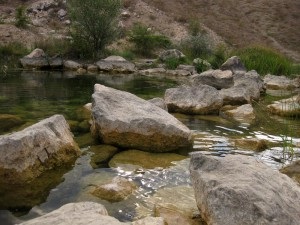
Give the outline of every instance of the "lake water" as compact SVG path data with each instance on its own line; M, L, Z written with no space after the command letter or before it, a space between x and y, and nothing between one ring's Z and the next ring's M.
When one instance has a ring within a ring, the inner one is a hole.
M90 162L93 155L90 151L90 144L83 144L81 149L84 153L76 162L72 168L60 168L47 174L38 181L32 184L19 187L0 187L0 218L1 224L11 224L38 216L57 208L69 202L84 201L96 201L105 205L110 214L123 221L129 221L137 216L136 207L144 208L143 214L151 209L146 200L160 189L182 186L191 186L188 173L188 151L181 151L176 153L187 157L185 160L175 162L171 167L139 170L124 167L110 168L106 164L98 168L93 168ZM1 134L14 131L30 125L40 120L56 114L63 114L69 123L82 121L78 113L86 103L90 102L94 84L98 83L121 90L127 91L146 99L163 96L166 89L176 86L186 81L177 78L155 77L149 77L137 75L110 75L106 74L90 75L75 75L71 73L53 72L37 72L15 71L8 74L0 74L0 114L8 114L18 116L22 121L22 125L11 130L1 131ZM194 132L194 151L201 151L205 154L215 154L221 156L228 154L244 154L259 158L276 170L280 168L285 164L290 162L282 159L282 134L289 134L294 144L300 143L300 119L284 118L268 115L263 106L276 99L266 95L255 107L257 118L254 124L241 124L214 116L192 116L173 114ZM139 187L135 194L124 201L115 203L110 203L92 196L89 191L91 185L103 184L116 175L121 176L134 181ZM239 149L232 144L232 139L251 138L265 139L272 143L270 148L258 153ZM87 135L84 129L74 129L75 140L80 140ZM299 158L299 149L294 147L294 160Z

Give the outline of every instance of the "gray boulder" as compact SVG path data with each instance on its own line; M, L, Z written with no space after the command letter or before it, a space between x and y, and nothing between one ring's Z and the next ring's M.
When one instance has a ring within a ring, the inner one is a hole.
M91 129L93 136L99 136L103 143L118 146L124 148L138 149L141 150L157 152L163 152L170 151L184 147L190 147L192 143L191 135L191 131L174 117L162 109L132 94L122 91L96 84L94 89L92 108L92 115L93 123Z
M35 49L28 55L27 55L20 59L20 62L24 69L45 69L50 68L55 69L62 68L63 62L61 58L61 57L56 56L52 57L47 57L47 56L42 49L37 49L39 48Z
M97 62L96 64L101 72L102 71L113 73L132 73L136 71L135 66L134 64L130 62L119 56L111 56Z
M256 71L249 71L249 72L242 74L244 73L236 74L234 76L234 86L230 88L220 90L220 94L223 98L224 104L235 105L239 105L249 103L253 100L257 100L260 98L260 94L265 91L263 80L260 78L259 73L258 75Z
M280 90L292 90L299 87L300 85L297 81L299 79L290 79L285 76L281 76L271 75L269 74L265 76L263 80L267 89Z
M239 57L235 56L233 56L228 59L227 59L225 63L222 64L220 68L222 70L231 70L233 74L238 73L245 73L247 71L246 68L242 62Z
M192 78L192 82L197 85L199 84L203 84L211 86L216 88L217 89L229 88L233 86L234 84L233 73L229 70L224 71L220 70L209 70L199 74L193 75Z
M200 85L194 86L182 85L176 88L171 88L166 90L164 98L168 108L169 112L177 112L187 114L211 114L218 113L223 103L222 97L219 94L218 90L213 87L206 85Z
M274 170L251 156L235 155L226 155L226 157L222 157L203 155L199 152L191 153L190 171L192 182L194 188L197 205L201 215L208 224L222 225L259 224L290 225L295 225L299 224L300 218L300 187L292 180L288 177Z
M163 62L164 62L169 59L173 58L178 59L185 58L185 55L183 53L176 49L169 49L164 51L159 55L159 59Z
M65 70L71 70L76 71L84 66L81 65L81 64L71 60L67 60L63 62L63 66Z
M20 183L29 181L39 176L42 172L55 166L64 164L70 162L80 154L79 148L75 142L74 142L72 134L69 129L69 126L62 115L55 115L29 127L21 131L6 135L0 136L0 176L5 180L1 180L10 183Z

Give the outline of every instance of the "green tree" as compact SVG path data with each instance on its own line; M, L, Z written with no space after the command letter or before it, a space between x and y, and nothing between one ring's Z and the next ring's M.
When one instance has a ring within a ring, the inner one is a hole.
M71 20L72 20L71 33L74 43L75 47L79 50L82 55L86 56L90 56L94 58L98 57L108 44L109 44L117 37L118 31L117 20L121 7L121 0L68 0L68 8Z
M16 8L15 19L15 25L20 28L26 28L29 22L29 20L26 14L26 8L24 6L20 6Z

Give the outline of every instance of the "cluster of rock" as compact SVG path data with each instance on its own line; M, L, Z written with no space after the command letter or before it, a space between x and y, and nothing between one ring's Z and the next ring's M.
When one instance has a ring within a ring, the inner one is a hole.
M87 73L87 71L92 72L97 72L99 71L113 73L132 73L136 71L134 63L129 62L123 58L119 56L111 56L99 61L94 64L90 64L86 65L70 60L63 60L60 56L48 57L42 49L35 49L29 54L20 59L21 65L22 63L23 68L28 69L62 69L71 71L75 71L80 74Z

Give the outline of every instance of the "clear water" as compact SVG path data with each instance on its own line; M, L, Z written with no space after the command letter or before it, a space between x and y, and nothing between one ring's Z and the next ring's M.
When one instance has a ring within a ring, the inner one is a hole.
M105 205L110 214L123 221L128 221L137 216L136 207L143 207L150 210L151 206L147 203L147 199L159 190L163 188L182 186L190 186L188 170L188 151L181 151L176 153L187 156L185 160L177 162L169 168L157 168L146 170L133 170L126 168L113 169L106 166L94 169L90 164L91 154L88 145L81 150L86 153L80 157L72 168L62 168L47 175L47 179L28 187L12 187L6 188L0 187L0 218L1 224L10 224L36 217L70 202L83 201L92 201L99 202ZM0 73L0 114L8 114L15 115L21 118L24 124L13 129L20 129L25 126L29 125L54 114L63 114L68 121L79 121L78 111L86 103L90 102L94 84L99 83L135 94L145 99L156 97L163 97L164 93L167 88L176 86L184 81L177 78L171 79L156 77L148 77L136 75L110 75L106 74L94 75L77 75L59 72L24 72L16 71L5 75ZM228 154L241 154L252 155L262 160L276 170L289 161L282 160L281 134L287 133L284 128L288 130L295 144L300 143L300 120L272 117L266 113L262 106L269 100L266 98L256 106L257 120L253 125L240 124L213 116L191 116L176 114L174 115L192 130L195 136L193 151L201 151L205 154L215 154L221 156ZM122 176L135 182L139 187L135 194L122 202L112 203L96 198L90 194L91 186L105 183L116 175ZM235 138L251 138L253 137L267 140L274 143L273 147L259 153L237 149L230 141ZM24 202L28 199L34 199L25 206L17 203L10 207L7 206L7 202L20 200ZM299 158L300 150L294 147L295 153L294 160ZM75 132L75 137L83 136L83 133ZM11 132L11 130L0 133ZM31 191L27 193L27 188Z

